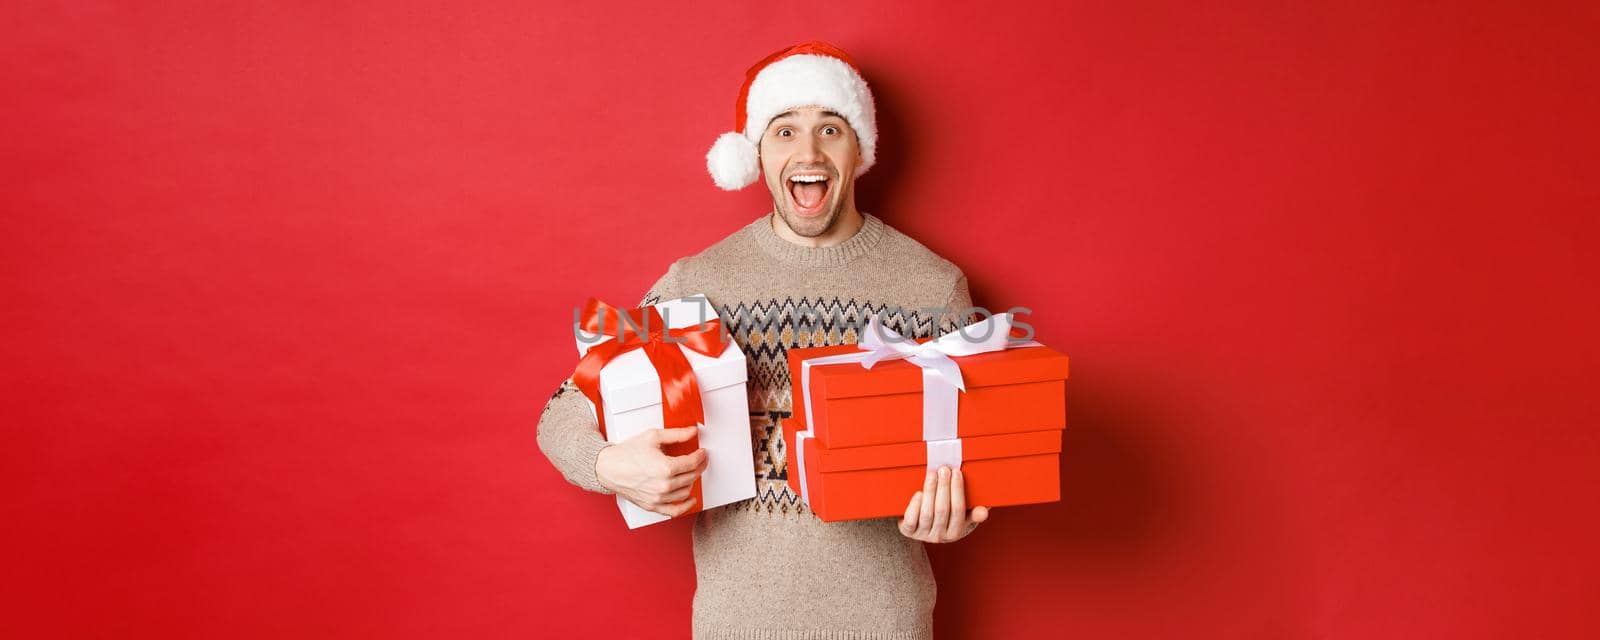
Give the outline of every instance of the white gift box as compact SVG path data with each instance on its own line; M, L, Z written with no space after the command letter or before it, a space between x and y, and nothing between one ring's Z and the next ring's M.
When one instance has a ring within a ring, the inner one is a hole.
M681 349L695 373L706 422L699 427L699 446L708 452L708 464L699 479L701 487L701 511L755 497L754 466L746 386L747 372L744 352L730 339L720 356L713 358L686 348ZM663 428L660 378L642 348L619 354L604 366L599 375L599 386L604 408L607 440L618 443L649 429ZM719 318L714 308L702 294L662 302L654 306L670 329L690 327ZM670 517L646 510L618 495L617 503L630 529L666 521ZM576 343L581 357L592 346L613 338L580 332Z

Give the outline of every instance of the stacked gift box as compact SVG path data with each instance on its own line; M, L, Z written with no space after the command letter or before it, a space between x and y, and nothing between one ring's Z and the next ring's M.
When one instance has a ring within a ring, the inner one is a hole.
M902 515L911 496L923 487L924 473L943 464L962 469L968 504L992 507L1057 501L1060 495L1059 458L1065 415L1066 356L1039 343L1009 340L1010 318L1003 315L933 341L909 342L878 325L869 325L862 333L862 344L789 349L788 356L793 392L791 418L783 422L789 485L824 522Z

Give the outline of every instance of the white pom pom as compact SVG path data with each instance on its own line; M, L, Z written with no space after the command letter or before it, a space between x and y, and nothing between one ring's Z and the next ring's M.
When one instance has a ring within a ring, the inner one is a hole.
M719 136L707 155L707 168L716 185L722 189L731 191L741 189L757 180L760 172L760 167L757 146L741 134L734 132L728 132Z

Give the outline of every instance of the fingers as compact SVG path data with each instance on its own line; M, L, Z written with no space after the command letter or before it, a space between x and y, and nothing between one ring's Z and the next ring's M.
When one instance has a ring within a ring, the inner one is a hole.
M672 476L701 471L708 460L708 452L702 447L691 453L678 456L667 456L667 474Z
M686 427L665 428L648 431L645 433L656 433L656 442L660 444L672 444L686 442L692 439L698 435L698 426L688 426Z
M938 477L934 502L935 513L930 533L936 537L941 536L947 529L950 518L950 480L951 476L950 469L942 465L938 470Z
M694 485L691 483L688 485L668 492L662 495L658 501L660 505L664 506L678 503L690 497Z
M700 465L688 471L671 476L667 479L666 486L666 490L674 490L689 486L698 480L705 470L708 463L703 460Z
M964 481L963 476L959 468L951 470L949 507L950 513L948 524L946 528L938 530L947 540L956 540L966 534L968 525Z
M667 481L660 491L654 494L650 509L659 513L668 513L664 509L676 506L691 497L696 481L698 477L696 473L686 473Z
M923 489L911 497L898 527L902 534L924 542L937 543L953 542L966 536L989 517L989 509L984 506L977 506L968 511L964 475L959 468L941 466L938 470L926 472Z
M904 515L899 527L902 534L910 537L916 535L920 515L923 492L919 491L913 494L909 501Z
M917 536L925 536L933 530L933 522L935 509L934 505L937 482L937 474L931 470L926 475L923 489L921 493L922 497L920 508L917 532Z
M675 518L686 513L698 503L698 500L692 498L673 504L669 504L659 505L655 508L651 510L664 515Z

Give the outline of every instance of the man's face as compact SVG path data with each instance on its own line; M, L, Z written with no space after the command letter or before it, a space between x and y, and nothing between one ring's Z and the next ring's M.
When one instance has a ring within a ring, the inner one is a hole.
M777 116L768 125L759 146L763 177L773 198L775 209L792 231L801 237L818 237L833 227L852 194L855 170L861 160L856 134L841 115L817 107L800 107Z

